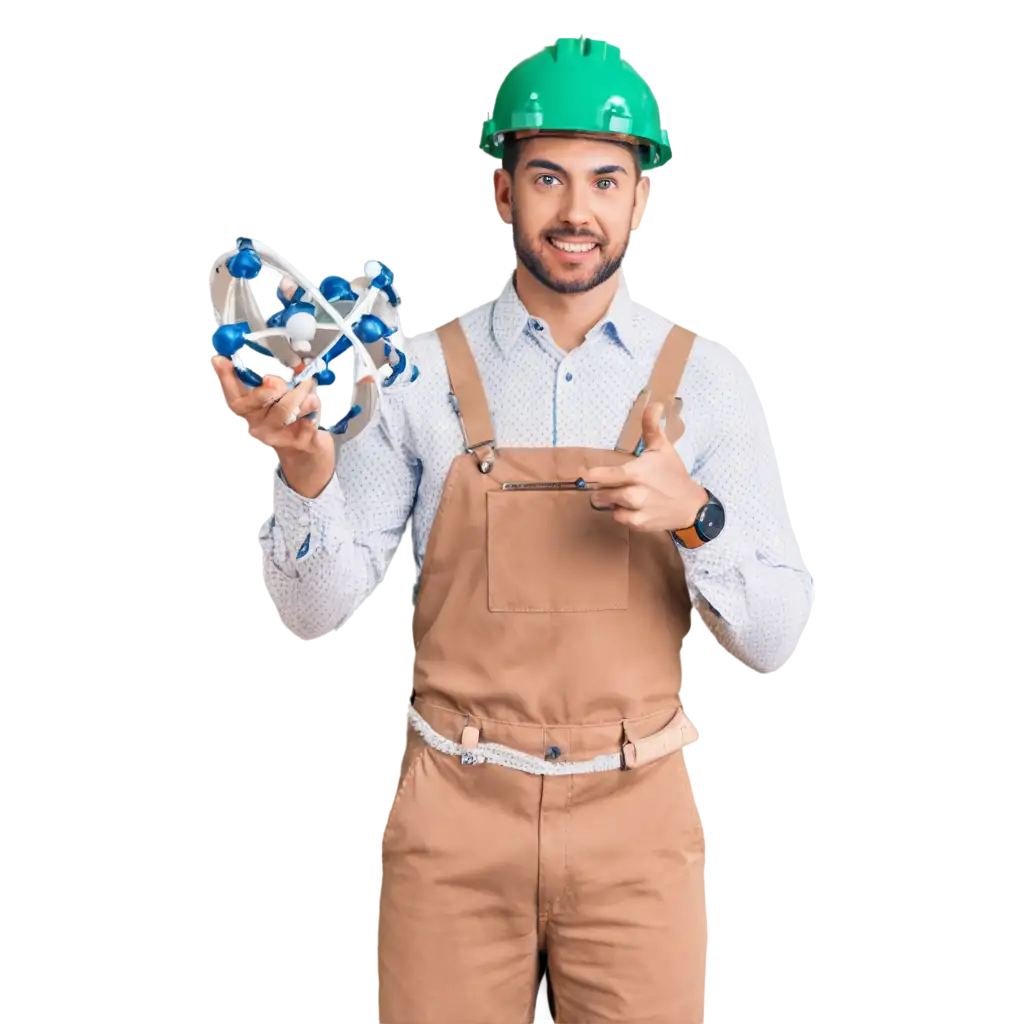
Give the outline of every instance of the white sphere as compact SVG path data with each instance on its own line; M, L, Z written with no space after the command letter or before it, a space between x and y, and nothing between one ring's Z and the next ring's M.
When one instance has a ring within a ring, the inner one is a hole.
M299 344L311 342L314 338L317 327L317 322L312 314L305 312L298 312L291 315L283 327L293 347Z

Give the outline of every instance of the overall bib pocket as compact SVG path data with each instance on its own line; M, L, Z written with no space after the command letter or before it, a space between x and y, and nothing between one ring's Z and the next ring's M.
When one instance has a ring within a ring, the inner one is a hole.
M495 490L487 492L487 581L489 610L497 612L555 612L623 610L628 606L629 568L629 526L615 522L608 513L594 510L587 492L568 490Z

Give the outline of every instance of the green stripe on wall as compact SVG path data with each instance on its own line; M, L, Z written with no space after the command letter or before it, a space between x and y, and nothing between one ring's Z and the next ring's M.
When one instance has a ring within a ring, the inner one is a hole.
M631 33L611 36L628 62L648 80L666 122L672 127L677 149L661 172L670 177L809 175L1024 176L1024 33Z

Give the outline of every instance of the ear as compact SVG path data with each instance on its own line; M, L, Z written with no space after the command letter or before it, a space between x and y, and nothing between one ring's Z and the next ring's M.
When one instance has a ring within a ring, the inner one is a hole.
M636 230L639 226L649 198L650 178L643 174L636 185L634 204L631 221L631 230Z
M512 224L511 200L512 196L512 178L504 168L499 168L494 171L495 204L502 220L507 224Z

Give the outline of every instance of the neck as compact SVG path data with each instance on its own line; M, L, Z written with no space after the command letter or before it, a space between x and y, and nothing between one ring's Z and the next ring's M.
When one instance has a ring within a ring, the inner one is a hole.
M554 291L533 276L523 264L517 260L515 279L516 292L530 315L543 319L550 328L553 339L562 350L570 351L581 345L586 334L607 312L619 286L619 270L604 282L588 291L568 294Z

